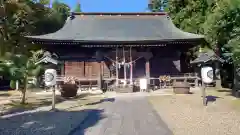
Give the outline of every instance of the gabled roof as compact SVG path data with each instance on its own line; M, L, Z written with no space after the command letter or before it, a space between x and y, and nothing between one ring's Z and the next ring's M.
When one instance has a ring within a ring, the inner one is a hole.
M73 13L73 15L68 18L64 26L59 30L57 32L44 35L32 36L27 36L30 40L37 41L72 42L84 43L107 42L142 42L147 41L151 42L158 41L166 42L179 41L203 40L204 36L185 32L177 28L172 22L169 16L165 13L159 12L161 13Z
M200 53L198 57L194 60L189 63L194 64L206 63L212 61L218 61L223 63L225 61L218 56L212 51L210 51L206 52Z
M51 63L55 65L59 64L58 63L58 61L48 56L46 56L44 57L34 64L47 63Z

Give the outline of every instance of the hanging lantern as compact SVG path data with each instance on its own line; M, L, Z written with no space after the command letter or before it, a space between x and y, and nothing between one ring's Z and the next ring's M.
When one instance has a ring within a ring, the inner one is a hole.
M202 67L201 70L201 74L202 80L203 82L208 84L213 82L213 77L214 79L213 75L214 77L213 68L211 67L205 66L207 67Z

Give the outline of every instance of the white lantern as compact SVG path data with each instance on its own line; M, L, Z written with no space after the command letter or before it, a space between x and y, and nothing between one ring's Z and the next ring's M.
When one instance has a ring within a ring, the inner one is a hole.
M56 85L56 81L57 73L55 69L47 69L45 72L45 78L44 82L45 80L45 85L48 86L52 86Z
M213 82L214 78L213 80L214 76L213 68L211 67L203 67L201 70L201 74L202 80L203 82L208 84Z

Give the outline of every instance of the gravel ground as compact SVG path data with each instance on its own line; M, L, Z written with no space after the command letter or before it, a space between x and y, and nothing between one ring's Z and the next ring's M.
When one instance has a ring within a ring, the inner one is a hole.
M37 108L33 110L20 112L17 113L0 116L0 135L66 135L69 133L83 121L89 113L89 112L93 112L99 115L101 115L102 111L98 109L96 109L98 104L101 103L101 98L85 98L83 99L78 99L70 101L65 101L60 103L56 105L56 108L60 110L59 111L53 112L49 111L51 108L51 106L46 106Z
M240 135L240 113L231 107L231 105L227 104L229 98L225 98L223 97L217 98L215 102L211 102L205 108L202 104L202 100L199 92L189 95L183 95L161 96L157 96L149 97L149 101L153 104L153 106L172 131L173 131L174 135Z

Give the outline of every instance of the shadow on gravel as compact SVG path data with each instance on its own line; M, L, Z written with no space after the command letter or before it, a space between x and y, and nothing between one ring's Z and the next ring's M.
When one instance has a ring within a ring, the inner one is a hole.
M10 107L9 108L8 111L1 113L0 116L5 115L11 114L19 112L22 112L35 109L41 107L46 106L50 106L52 103L52 98L43 98L41 99L37 99L36 101L28 102L27 100L27 103L23 105L24 104L20 104L20 101L10 101L12 102L5 105L6 106ZM64 99L61 97L57 95L56 98L56 104L60 103L64 101L66 101L66 99Z
M97 102L95 102L87 104L85 105L94 105L99 104L105 102L114 102L115 100L115 98L105 98L107 99L103 99Z
M12 96L8 93L0 93L0 97L7 97Z
M78 135L84 135L85 129L86 129L93 126L100 120L104 118L103 114L104 110L92 109L85 109L87 110L75 111L59 111L53 112L47 111L41 112L27 113L10 116L2 116L0 119L0 133L6 135L22 134L31 135L72 135L76 133Z
M215 102L216 100L216 99L220 98L220 97L209 95L207 96L206 97L206 103L208 104L210 102Z
M22 112L35 109L41 107L48 106L52 105L52 98L51 96L49 97L45 97L36 99L33 101L28 101L28 99L27 98L27 103L23 105L19 103L21 102L19 101L10 101L12 102L5 105L9 107L8 111L0 113L0 116L5 115L21 112ZM83 100L87 100L88 99L83 99L91 94L82 94L84 95L80 95L73 98L64 98L59 95L56 95L56 104L66 101L72 101ZM84 104L87 105L92 105L99 104L106 101L99 100L101 101L90 103ZM107 99L102 99L105 100L109 100ZM75 106L73 107L78 107L76 106Z

